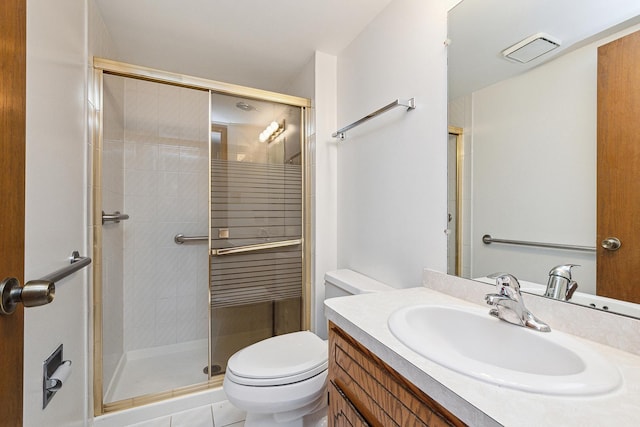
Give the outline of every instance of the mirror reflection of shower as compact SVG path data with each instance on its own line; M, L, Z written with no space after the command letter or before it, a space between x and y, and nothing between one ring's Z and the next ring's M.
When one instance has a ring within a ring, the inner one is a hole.
M301 330L303 316L302 187L303 108L126 77L103 74L103 86L101 176L101 209L107 212L126 212L130 218L123 222L107 221L102 227L101 321L102 385L104 411L119 409L123 402L142 402L150 396L205 388L216 375L224 373L228 357L242 347L274 335ZM263 138L259 135L274 121L278 124L274 132Z

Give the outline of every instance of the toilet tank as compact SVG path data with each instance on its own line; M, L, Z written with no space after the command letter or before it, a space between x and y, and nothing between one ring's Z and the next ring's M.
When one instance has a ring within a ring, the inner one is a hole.
M325 299L336 297L360 294L394 290L394 288L390 286L351 270L347 269L341 269L328 272L324 275L325 283Z

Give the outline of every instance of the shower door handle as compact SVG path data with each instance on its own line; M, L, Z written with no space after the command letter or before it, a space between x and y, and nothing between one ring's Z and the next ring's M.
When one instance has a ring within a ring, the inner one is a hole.
M294 239L290 240L262 243L258 244L234 247L217 249L211 249L211 255L216 256L229 255L237 253L250 252L269 249L298 245L302 243L302 239Z
M102 224L105 224L107 222L121 223L119 222L121 221L130 219L128 214L123 214L118 211L116 211L113 213L108 213L108 214L103 211L102 212Z

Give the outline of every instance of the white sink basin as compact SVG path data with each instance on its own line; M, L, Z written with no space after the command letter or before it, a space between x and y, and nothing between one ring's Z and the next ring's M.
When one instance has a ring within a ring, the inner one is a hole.
M604 394L617 388L622 383L618 370L597 353L566 334L555 331L545 333L510 324L490 316L487 310L470 307L427 305L415 305L395 311L388 320L389 329L401 342L419 354L443 366L486 382L523 391L553 395L568 395L572 396Z

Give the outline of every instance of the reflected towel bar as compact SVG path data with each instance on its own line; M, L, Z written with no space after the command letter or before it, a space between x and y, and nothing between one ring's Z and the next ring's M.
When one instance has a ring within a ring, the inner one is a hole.
M412 110L416 108L415 102L415 98L411 98L407 100L403 100L397 99L389 104L362 118L353 123L342 128L333 133L331 137L338 138L343 141L346 136L346 131L358 126L373 118L386 112L394 108L401 106L406 107L407 111Z
M572 245L560 244L548 243L525 241L514 240L500 239L492 238L492 235L487 234L482 237L482 242L486 244L497 243L527 246L548 248L569 250L591 252L597 252L595 247Z
M302 243L302 239L295 239L289 240L272 242L249 245L228 248L214 249L211 250L211 255L216 256L228 255L238 253L249 252L283 247L292 246L298 245Z
M182 234L177 234L174 238L174 242L177 244L182 244L187 242L206 241L210 238L207 236L186 236Z

